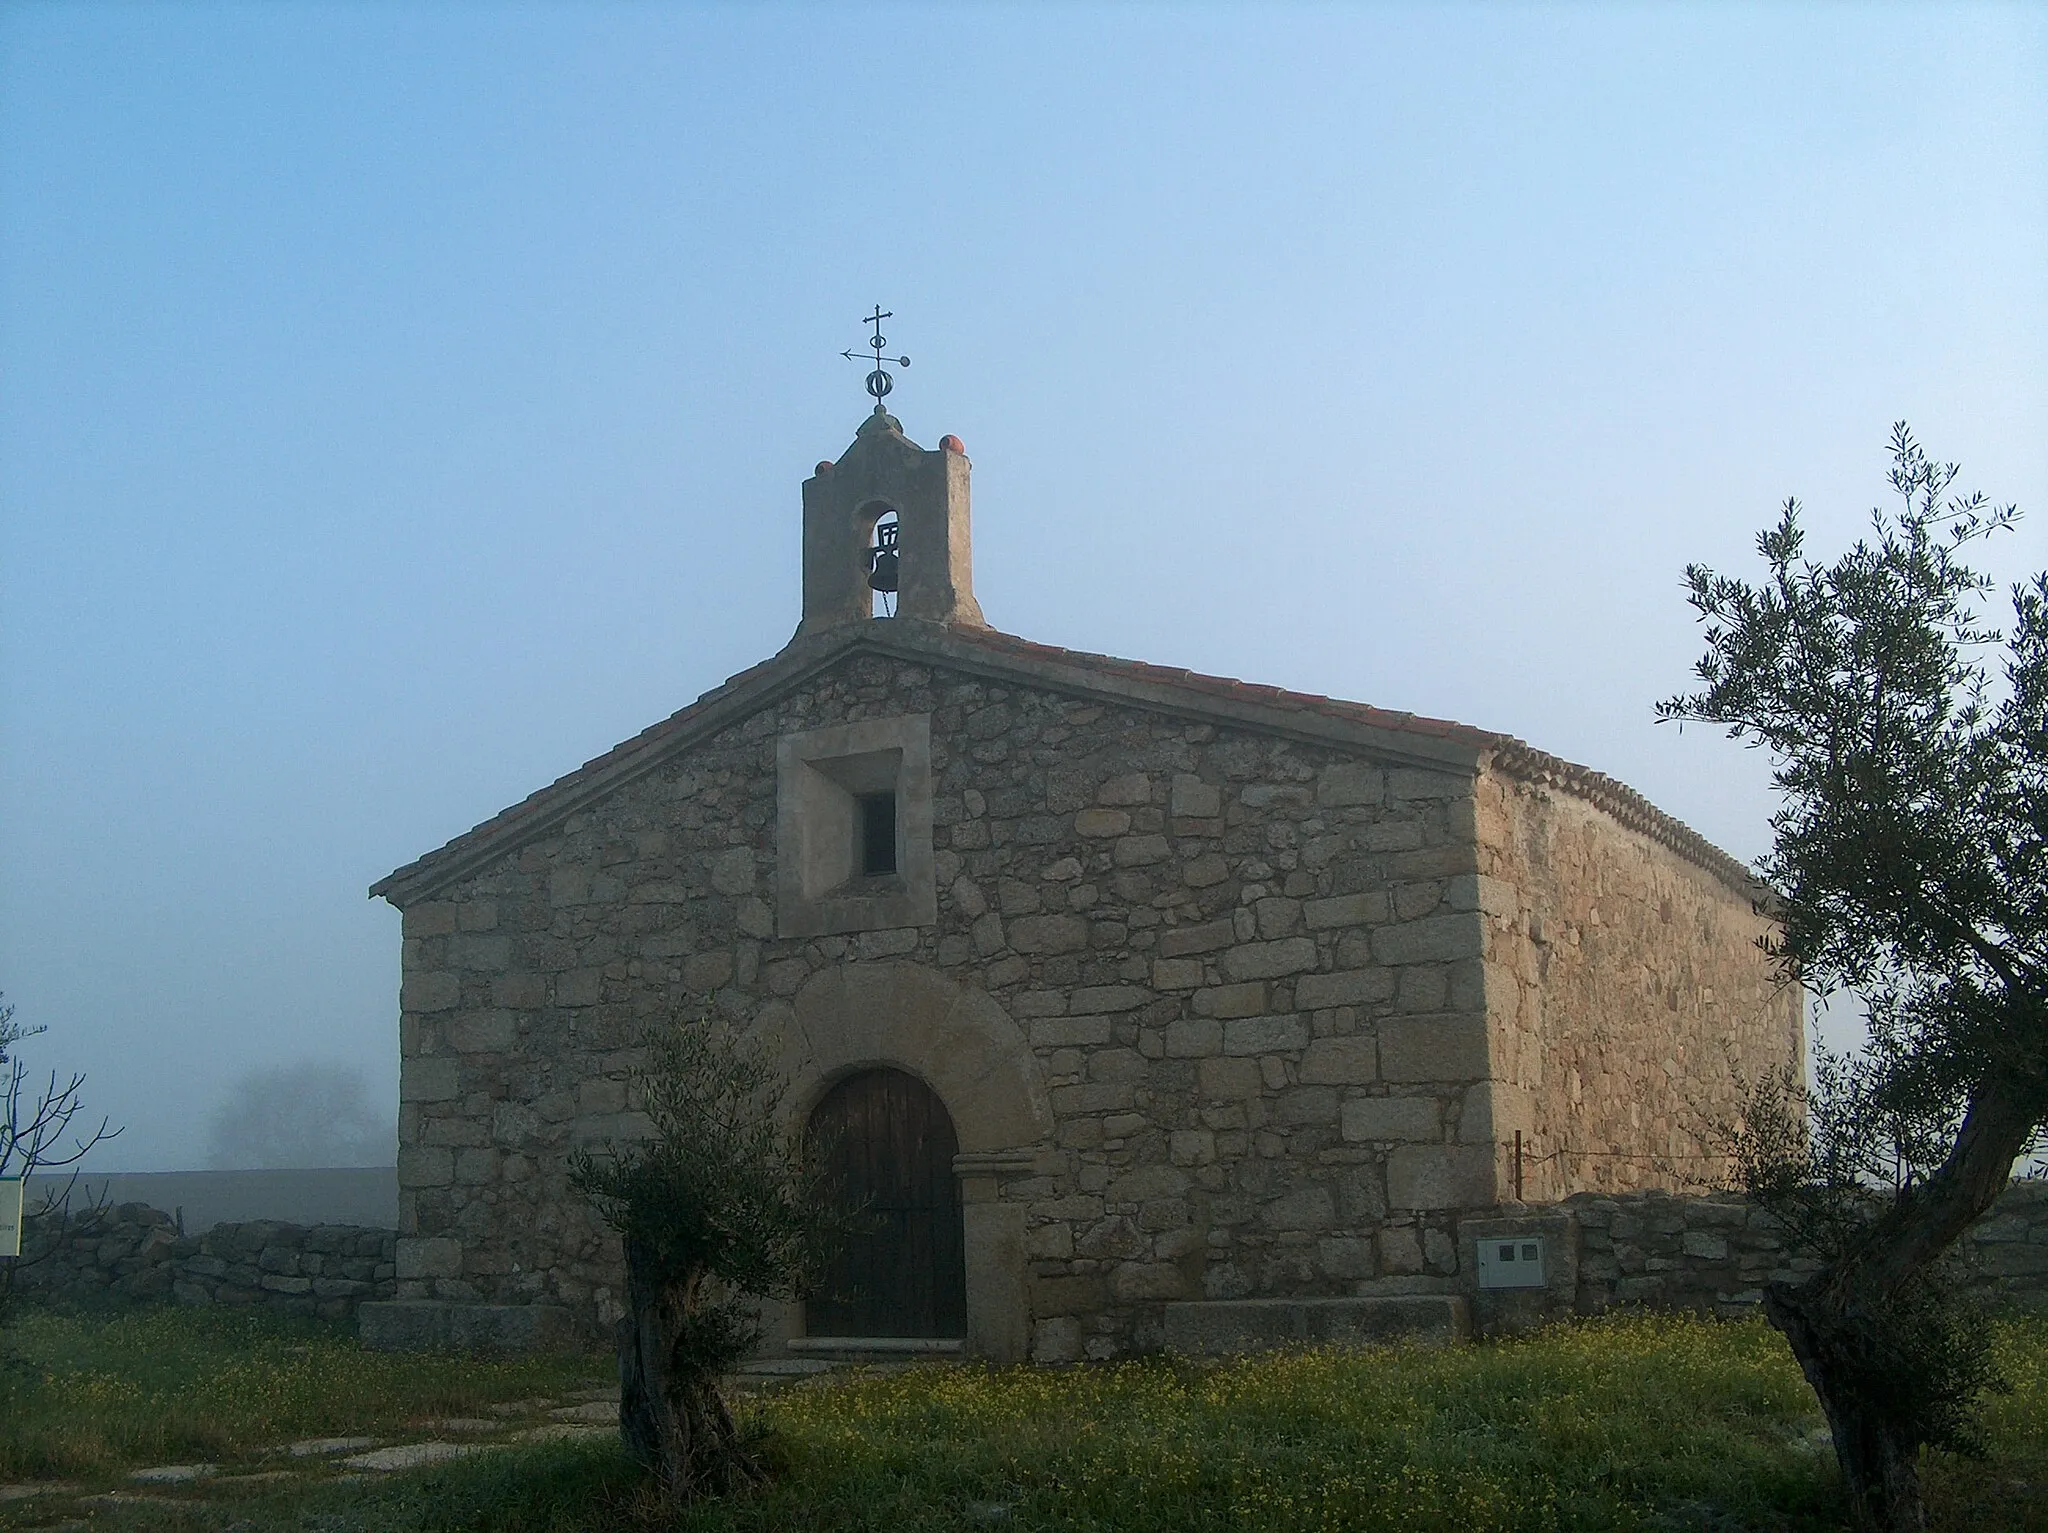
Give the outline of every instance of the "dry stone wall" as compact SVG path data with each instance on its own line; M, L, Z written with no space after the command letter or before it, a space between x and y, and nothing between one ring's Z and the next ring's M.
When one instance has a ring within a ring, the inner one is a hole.
M1589 1313L1622 1304L1738 1315L1759 1306L1766 1283L1794 1279L1813 1269L1808 1260L1787 1257L1779 1227L1759 1208L1737 1197L1696 1197L1649 1193L1620 1196L1578 1194L1559 1205L1579 1226L1576 1308ZM2034 1306L2048 1303L2048 1183L2016 1182L1958 1242L1959 1269L1968 1285L1999 1301Z
M220 1223L196 1238L183 1237L171 1215L141 1203L130 1203L58 1218L30 1218L24 1230L24 1256L16 1277L21 1292L85 1303L165 1301L188 1305L254 1306L286 1313L347 1319L362 1302L391 1299L396 1283L396 1231L343 1225L302 1226L275 1221Z

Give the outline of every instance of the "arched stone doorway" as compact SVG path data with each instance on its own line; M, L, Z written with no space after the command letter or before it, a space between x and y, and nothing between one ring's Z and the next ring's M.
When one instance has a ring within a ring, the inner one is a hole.
M785 1104L790 1129L801 1130L835 1087L856 1073L883 1068L915 1077L942 1103L959 1140L952 1168L960 1199L965 1295L965 1341L969 1354L996 1361L1021 1361L1027 1352L1030 1318L1028 1262L1024 1247L1025 1204L1001 1197L1004 1182L1033 1175L1040 1147L1049 1143L1054 1122L1043 1074L1021 1030L989 994L917 964L860 962L816 972L789 1001L772 1001L756 1014L753 1033L768 1047L790 1085ZM810 1328L804 1306L791 1304L764 1311L769 1351L795 1344Z
M805 1301L806 1330L810 1336L959 1338L966 1335L966 1291L960 1190L953 1163L959 1146L950 1116L937 1094L915 1076L893 1068L867 1068L840 1080L819 1102L811 1115L809 1138L823 1159L828 1179L848 1206L861 1210L857 1226L842 1238L818 1292Z

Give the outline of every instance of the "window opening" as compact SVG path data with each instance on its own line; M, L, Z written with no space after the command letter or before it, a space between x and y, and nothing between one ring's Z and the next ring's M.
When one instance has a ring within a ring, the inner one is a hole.
M896 794L892 792L868 794L859 796L861 847L860 867L864 876L894 874L898 871Z

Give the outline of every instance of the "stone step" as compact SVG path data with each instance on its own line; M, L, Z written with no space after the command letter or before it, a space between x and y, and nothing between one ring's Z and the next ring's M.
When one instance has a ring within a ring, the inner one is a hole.
M1446 1344L1468 1340L1471 1334L1469 1304L1462 1295L1418 1295L1308 1299L1263 1299L1169 1303L1164 1309L1164 1343L1167 1350L1189 1356L1222 1356L1288 1347L1357 1346L1400 1341Z
M862 1363L872 1365L906 1364L915 1362L956 1360L965 1355L965 1340L956 1338L885 1337L800 1337L787 1342L788 1350L799 1358L837 1363Z

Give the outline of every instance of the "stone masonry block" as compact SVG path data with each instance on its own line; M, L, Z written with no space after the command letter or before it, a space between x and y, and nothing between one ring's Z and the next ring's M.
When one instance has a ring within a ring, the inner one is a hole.
M1473 778L1413 768L1395 768L1387 773L1386 785L1388 798L1409 800L1469 797L1473 790Z
M416 1056L401 1060L400 1100L406 1102L423 1102L448 1100L457 1096L459 1091L459 1061L452 1057L441 1056L425 1057Z
M1155 959L1152 969L1152 981L1155 988L1166 990L1179 989L1193 989L1201 986L1205 978L1205 965L1200 958Z
M1263 1091L1262 1077L1256 1059L1247 1058L1205 1058L1198 1067L1198 1085L1202 1096L1209 1099L1229 1101L1257 1096Z
M1384 891L1376 890L1307 901L1304 906L1304 921L1311 931L1383 923L1390 918L1389 898Z
M1169 929L1160 933L1158 950L1161 957L1170 958L1218 951L1232 946L1237 941L1233 925L1229 920L1221 920L1194 926Z
M1485 1020L1478 1015L1451 1013L1385 1019L1378 1026L1380 1067L1384 1079L1394 1082L1472 1080L1487 1078L1489 1068Z
M1231 980L1242 981L1273 978L1313 970L1318 960L1315 943L1311 938L1295 937L1275 941L1246 943L1225 951L1222 962L1225 973Z
M1436 1145L1405 1145L1388 1152L1387 1175L1389 1204L1396 1209L1423 1210L1485 1207L1495 1203L1497 1195L1493 1148L1487 1147Z
M1376 1097L1355 1099L1344 1102L1341 1112L1341 1134L1349 1142L1391 1141L1435 1141L1441 1137L1441 1111L1437 1100L1427 1097Z
M1115 838L1128 834L1132 818L1124 809L1088 808L1080 811L1075 815L1074 828L1078 835L1089 838Z
M719 893L734 896L752 894L755 877L755 858L750 848L734 847L717 854L710 861L710 877L713 888Z
M1164 1054L1170 1058L1192 1058L1214 1056L1222 1051L1222 1023L1214 1019L1186 1018L1170 1022L1164 1031Z
M1148 1004L1156 997L1142 987L1127 985L1080 987L1071 994L1068 1009L1076 1013L1111 1013L1130 1010Z
M546 1004L546 982L541 975L529 973L499 975L492 981L492 995L494 1004L511 1009L534 1009Z
M1480 955L1482 934L1477 916L1467 912L1431 916L1373 930L1373 956L1377 962L1390 965L1443 962Z
M1305 974L1296 982L1295 1003L1304 1009L1317 1010L1346 1005L1359 1005L1389 998L1394 992L1394 978L1383 970L1365 969L1323 974Z
M501 1052L511 1048L516 1043L518 1032L517 1018L504 1010L462 1014L451 1020L448 1029L449 1046L459 1053Z
M1513 885L1481 874L1469 873L1459 875L1449 880L1444 893L1445 903L1453 910L1479 910L1489 915L1503 918L1514 916L1518 907L1517 893Z
M457 968L497 973L507 969L511 961L511 940L508 936L476 933L461 933L448 940L451 960Z
M458 928L457 908L451 903L437 901L414 905L404 912L402 924L403 934L408 939L451 934Z
M1170 844L1164 834L1129 835L1116 842L1113 854L1115 865L1121 868L1148 866L1168 861L1172 854Z
M1297 1015L1273 1015L1229 1020L1224 1025L1224 1053L1233 1056L1249 1056L1306 1049L1310 1040L1307 1018Z
M1100 1046L1109 1042L1113 1030L1111 1020L1103 1016L1051 1017L1035 1019L1030 1024L1029 1035L1032 1046L1041 1049Z
M1130 806L1147 804L1151 801L1152 785L1150 777L1144 773L1133 773L1110 779L1102 784L1096 794L1097 801L1102 804Z
M1173 781L1170 800L1170 813L1177 818L1215 818L1221 814L1221 797L1219 789L1190 774L1177 774Z
M1317 1038L1309 1044L1300 1065L1299 1078L1305 1084L1349 1085L1370 1083L1378 1079L1375 1039L1367 1036Z
M449 1149L420 1145L402 1145L398 1154L398 1179L401 1187L412 1188L446 1186L453 1182L453 1153Z
M460 979L456 973L448 971L416 971L404 974L401 984L401 1006L403 1010L413 1012L433 1012L454 1007L460 999Z
M1243 983L1210 987L1196 992L1192 999L1193 1009L1197 1015L1226 1019L1265 1014L1269 1009L1267 986L1262 982Z
M1088 923L1081 918L1069 915L1035 915L1019 917L1008 924L1008 943L1016 952L1030 954L1057 954L1084 951L1088 945Z
M1317 803L1324 808L1376 805L1384 800L1386 792L1386 778L1380 769L1361 763L1344 762L1330 765L1319 775L1316 786Z

